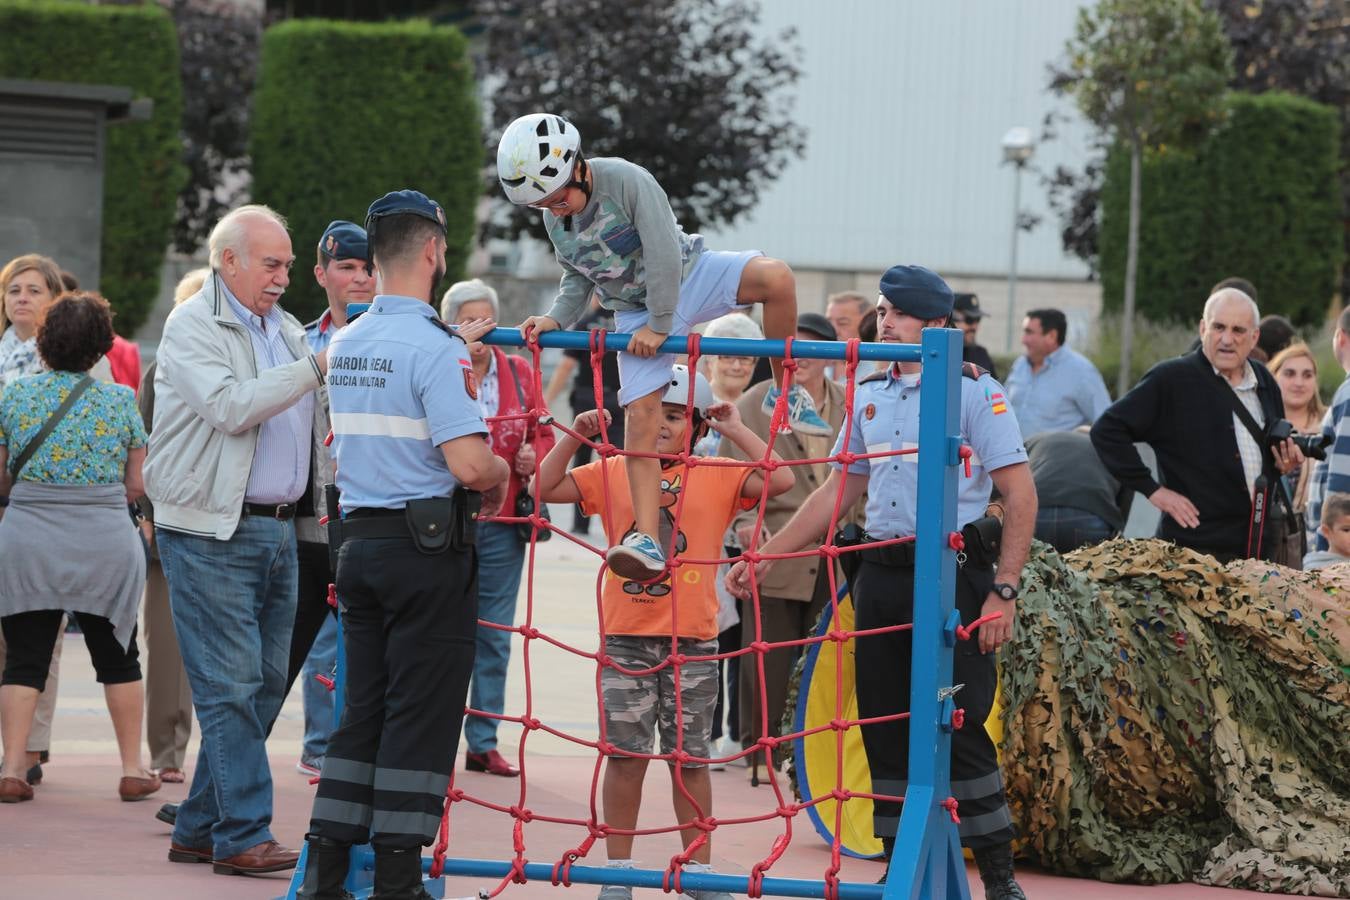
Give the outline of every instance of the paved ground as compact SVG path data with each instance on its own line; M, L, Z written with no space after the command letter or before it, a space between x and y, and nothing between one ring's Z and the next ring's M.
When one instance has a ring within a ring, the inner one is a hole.
M115 793L118 771L111 728L85 650L77 639L66 646L51 765L34 803L0 806L0 897L85 898L170 898L261 900L285 893L287 877L244 878L213 875L209 867L167 863L168 829L152 817L161 800L180 800L185 787L171 784L147 803L121 803ZM526 782L457 773L458 787L497 804L522 804L539 814L570 818L585 817L594 767L593 751L540 731L529 734ZM522 652L513 654L508 712L526 711L559 730L594 737L594 665L538 640L530 643L532 679L527 693ZM594 648L596 557L557 537L539 548L532 623L555 639L587 649ZM275 834L284 844L299 845L306 826L313 787L293 769L300 747L303 719L297 692L292 693L269 744L275 781ZM1214 900L1244 893L1180 885L1150 888L1102 884L1025 872L1021 880L1032 898L1138 898ZM505 860L511 855L512 825L510 817L465 803L456 807L451 817L452 856ZM783 829L782 821L720 828L714 839L714 862L720 871L745 874L770 848ZM712 774L719 819L754 816L774 809L771 789L749 787L745 769L733 768ZM802 815L792 821L793 839L771 875L818 879L830 861L827 847ZM584 838L584 830L537 821L524 826L529 861L552 863ZM641 826L654 828L671 822L668 779L654 767L648 780ZM566 893L545 883L507 887L506 898L592 898L597 888L580 884ZM639 839L637 856L643 865L660 868L678 848L673 835ZM845 881L873 882L881 874L878 862L845 859L841 875ZM467 896L496 886L492 880L451 879L445 896ZM502 726L502 749L513 754L521 741L520 726ZM555 520L570 523L570 512L555 509ZM974 896L983 896L973 869L970 874ZM519 619L526 616L523 588ZM597 846L591 859L604 858ZM637 892L655 898L657 891Z

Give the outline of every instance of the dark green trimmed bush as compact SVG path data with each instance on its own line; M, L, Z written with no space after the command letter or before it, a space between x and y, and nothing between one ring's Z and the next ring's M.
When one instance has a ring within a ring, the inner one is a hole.
M1342 251L1338 172L1339 122L1334 109L1287 93L1257 95L1235 94L1229 98L1229 120L1194 153L1152 152L1145 157L1142 175L1140 244L1137 298L1138 312L1152 319L1198 321L1207 290L1220 279L1238 274L1256 284L1262 314L1281 313L1303 327L1324 320L1335 291ZM1109 156L1102 196L1101 267L1105 308L1116 311L1122 308L1129 207L1129 158L1122 147Z
M479 116L465 40L457 29L420 22L373 24L310 20L287 20L264 33L252 124L253 198L287 216L298 261L285 302L289 311L305 320L319 314L327 303L311 274L318 239L331 219L346 219L362 224L368 204L390 190L417 188L442 204L448 219L447 278L461 278L475 228L475 205L482 192L482 157Z
M60 0L0 0L0 78L122 85L154 100L153 116L149 122L123 122L107 128L100 289L117 313L115 321L119 333L130 334L143 322L158 296L162 263L170 238L176 210L176 199L185 171L180 162L179 131L182 105L176 32L169 14L159 6L97 6Z

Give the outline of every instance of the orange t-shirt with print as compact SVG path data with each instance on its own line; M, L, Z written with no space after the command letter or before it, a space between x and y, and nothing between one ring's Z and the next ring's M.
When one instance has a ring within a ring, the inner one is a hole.
M627 581L607 570L603 582L602 604L605 634L639 636L671 636L673 611L676 636L709 641L717 636L716 622L719 603L715 588L717 565L681 565L663 580L646 586ZM755 507L758 498L741 498L743 486L753 467L697 465L692 471L682 464L662 469L659 543L669 555L675 510L680 509L680 536L675 549L679 557L702 560L723 558L723 536L738 512ZM570 473L580 493L582 510L589 515L601 515L607 540L617 545L634 527L635 521L625 464L616 457L572 469ZM610 491L606 504L605 477ZM681 505L680 494L687 494Z

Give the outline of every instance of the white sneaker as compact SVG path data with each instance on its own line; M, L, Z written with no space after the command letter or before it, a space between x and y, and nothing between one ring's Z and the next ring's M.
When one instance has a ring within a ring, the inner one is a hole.
M633 894L631 887L622 885L604 885L599 893L597 900L632 900Z
M606 554L606 563L617 576L632 581L649 581L661 575L667 568L666 560L659 544L649 535L639 532L635 532L628 535L621 544L609 548Z

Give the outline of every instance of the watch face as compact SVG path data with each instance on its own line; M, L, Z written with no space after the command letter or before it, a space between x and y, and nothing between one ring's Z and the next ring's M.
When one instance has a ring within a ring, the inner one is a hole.
M1011 585L1005 584L999 584L995 586L995 591L1003 600L1012 600L1016 598L1018 592Z

